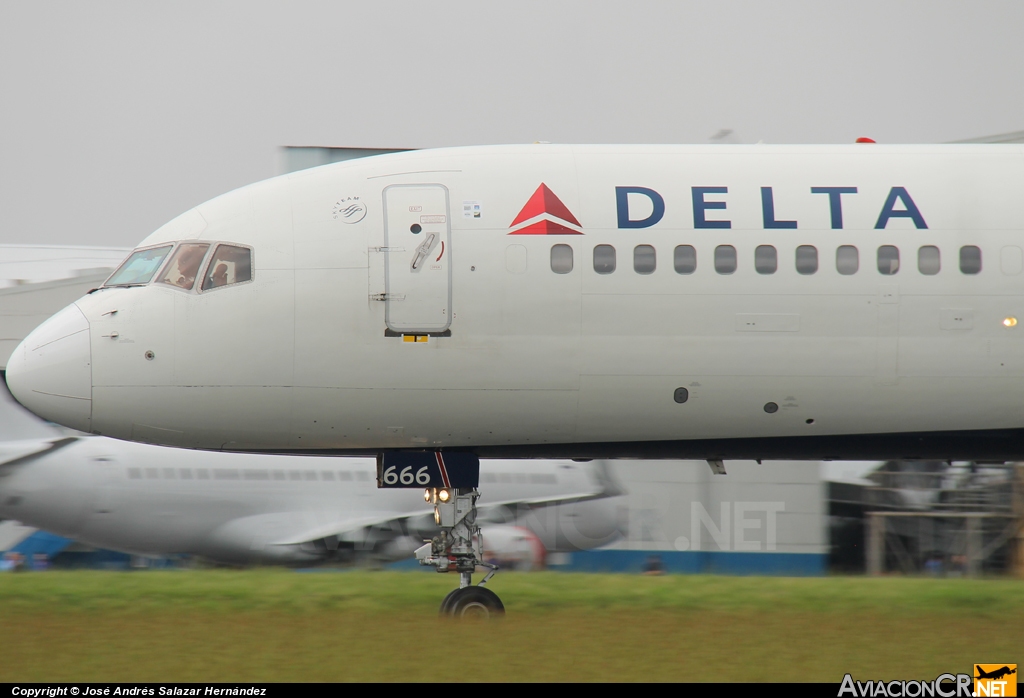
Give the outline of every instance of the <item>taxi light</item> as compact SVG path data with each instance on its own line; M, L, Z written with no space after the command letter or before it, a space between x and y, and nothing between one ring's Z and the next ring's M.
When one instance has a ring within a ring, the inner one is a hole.
M424 498L425 502L430 503L431 501L431 497L432 493L430 488L426 488L424 494Z
M441 489L438 493L438 500L444 503L449 501L451 495L449 490L445 489Z
M1006 327L1012 327L1016 326L1017 322L1016 317L1010 316L1003 319L1002 324Z

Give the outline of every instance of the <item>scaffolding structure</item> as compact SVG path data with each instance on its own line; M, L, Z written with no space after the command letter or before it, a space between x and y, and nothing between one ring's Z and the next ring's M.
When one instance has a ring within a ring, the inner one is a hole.
M983 574L1013 574L1024 577L1024 465L1015 463L997 464L962 463L934 461L889 461L868 476L874 485L866 488L866 567L869 575L888 573L977 576Z

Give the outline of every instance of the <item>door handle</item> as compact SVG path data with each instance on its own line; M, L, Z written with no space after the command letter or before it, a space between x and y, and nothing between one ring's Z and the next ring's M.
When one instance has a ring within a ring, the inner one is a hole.
M415 254L411 263L412 270L417 270L422 261L429 253L437 237L436 233L430 233L426 240L418 246Z

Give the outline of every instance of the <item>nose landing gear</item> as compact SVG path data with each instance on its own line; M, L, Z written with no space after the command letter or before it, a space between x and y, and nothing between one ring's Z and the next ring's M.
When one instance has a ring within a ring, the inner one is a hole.
M377 486L384 488L425 487L425 500L434 506L435 522L441 529L428 543L416 550L415 554L421 565L428 565L443 573L454 571L460 574L460 586L445 597L440 608L440 615L460 618L477 617L487 618L505 615L504 607L498 596L484 586L497 570L497 566L484 561L482 536L477 521L477 501L479 497L479 460L473 453L436 451L432 452L393 451L377 454ZM472 575L479 566L489 570L477 586L472 584Z
M448 594L442 602L439 611L440 615L459 618L486 618L504 615L504 606L496 594L484 586L497 570L497 566L483 561L483 547L480 529L476 522L476 502L480 493L474 488L443 489L427 489L424 497L435 505L435 522L441 527L440 532L428 543L415 552L420 564L432 566L439 572L457 571L460 575L460 587ZM479 565L490 570L476 587L472 585L472 574Z

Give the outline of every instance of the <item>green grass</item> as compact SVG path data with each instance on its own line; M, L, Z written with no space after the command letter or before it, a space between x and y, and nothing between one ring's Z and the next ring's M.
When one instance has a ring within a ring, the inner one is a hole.
M0 575L0 681L262 681L435 680L438 667L444 667L443 680L528 680L839 681L847 671L857 678L932 678L940 672L967 672L973 662L1017 662L1024 659L1024 583L1016 580L877 578L783 578L499 573L489 586L503 598L509 615L501 622L460 624L436 618L439 601L456 583L456 576L409 572L298 573L281 570L230 571L226 570L159 572L51 572Z

